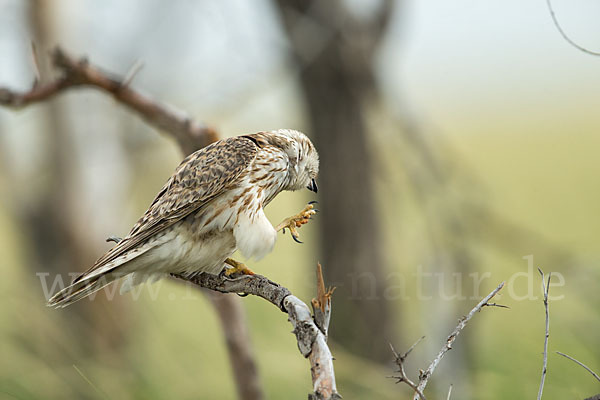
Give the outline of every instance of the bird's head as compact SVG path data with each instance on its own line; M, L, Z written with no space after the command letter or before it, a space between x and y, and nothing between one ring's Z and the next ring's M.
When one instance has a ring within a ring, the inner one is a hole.
M270 133L272 133L282 140L280 146L287 155L289 159L289 182L285 189L288 190L298 190L303 188L307 188L316 193L318 189L316 181L319 170L319 156L314 146L308 137L301 132L289 129L281 129Z

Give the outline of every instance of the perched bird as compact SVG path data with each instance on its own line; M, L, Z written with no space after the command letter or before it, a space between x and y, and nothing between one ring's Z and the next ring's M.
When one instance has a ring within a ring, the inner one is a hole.
M298 241L297 227L307 222L316 211L310 203L298 214L273 227L264 213L264 208L280 191L306 188L317 193L316 179L319 169L318 153L309 139L300 131L281 129L276 131L263 132L220 140L190 155L183 161L160 191L148 209L128 234L104 255L87 271L73 280L72 284L59 292L47 302L50 307L64 307L97 291L119 278L126 277L120 292L126 291L137 284L173 273L190 275L201 272L219 274L227 263L230 267L224 272L228 275L235 273L254 274L245 265L229 258L238 248L245 257L259 259L272 250L279 230L289 229L294 240Z

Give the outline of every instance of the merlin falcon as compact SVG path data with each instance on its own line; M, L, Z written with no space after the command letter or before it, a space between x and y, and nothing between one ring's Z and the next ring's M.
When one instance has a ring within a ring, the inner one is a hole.
M264 214L264 207L272 201L276 195L285 190L293 191L306 188L316 193L319 162L318 153L308 137L296 130L281 129L276 131L262 132L220 140L190 155L183 161L160 191L148 209L127 235L97 261L90 269L73 280L72 284L59 292L47 302L50 307L64 307L101 289L117 279L124 278L121 294L135 285L172 274L191 275L202 272L219 274L227 264L226 275L237 273L254 274L244 264L230 258L237 249L247 258L260 259L272 250L279 230L289 229L294 240L298 241L297 228L306 223L316 211L310 203L298 214L285 220L275 228Z

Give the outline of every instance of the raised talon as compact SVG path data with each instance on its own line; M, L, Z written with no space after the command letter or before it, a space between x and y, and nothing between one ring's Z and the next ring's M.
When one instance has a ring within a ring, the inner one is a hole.
M300 213L294 216L287 218L278 225L276 229L277 231L282 230L285 235L285 229L289 229L292 237L294 241L298 243L302 243L299 239L299 233L296 229L309 222L308 221L313 218L310 218L318 212L313 205L317 201L311 201Z
M225 263L231 266L233 268L226 269L224 273L228 277L236 273L240 273L246 275L255 275L255 273L251 270L244 264L235 260L229 258L225 260Z

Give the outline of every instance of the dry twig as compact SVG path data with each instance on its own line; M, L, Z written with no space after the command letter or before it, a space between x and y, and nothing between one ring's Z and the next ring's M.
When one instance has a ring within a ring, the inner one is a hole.
M460 319L459 323L449 336L448 336L444 345L425 371L420 374L418 388L418 389L423 392L431 376L444 355L451 349L453 344L457 337L472 317L484 307L488 305L490 300L504 287L505 282L502 282L489 294L483 299L465 316ZM413 400L418 400L418 398L415 394Z
M415 342L404 354L400 355L396 352L392 344L390 343L391 350L395 357L395 361L399 368L398 372L400 373L400 376L393 376L393 378L397 379L397 383L403 382L413 389L416 394L422 399L420 400L426 400L425 396L415 383L407 376L404 366L404 362L411 351L415 348L417 344L425 338L425 336L423 336Z
M312 299L311 304L313 311L315 322L327 339L328 335L328 327L330 322L331 310L331 297L336 287L325 288L324 278L323 278L321 265L318 262L316 271L317 283L317 297Z
M424 390L431 376L445 354L452 349L452 345L460 333L473 316L482 309L487 306L492 306L505 308L509 307L489 302L504 286L506 282L502 282L490 293L484 298L465 316L460 319L459 323L449 336L448 336L444 345L430 364L425 371L420 371L418 384L415 384L407 375L404 368L404 362L407 357L414 348L424 337L422 337L415 343L404 354L399 355L390 344L393 353L395 357L395 361L399 368L400 376L392 376L397 379L397 383L405 383L414 390L413 400L425 400ZM451 396L452 386L451 385L447 396L448 400Z
M576 363L585 369L591 374L599 381L600 381L600 376L597 374L591 369L581 362L574 358L568 355L558 351L556 351L556 353Z
M449 387L448 393L447 396L447 400L450 400L453 386L452 383Z
M551 0L545 0L552 19L553 23L562 37L568 43L575 48L585 53L595 56L600 56L600 52L591 51L573 41L564 31L559 23L554 10L551 3Z
M547 371L547 356L548 350L549 328L549 317L548 294L550 281L551 277L551 272L548 276L547 283L544 282L545 278L544 274L541 269L537 268L542 278L542 284L544 291L544 296L543 300L545 311L545 337L544 341L543 362L543 366L541 380L537 399L541 400Z

